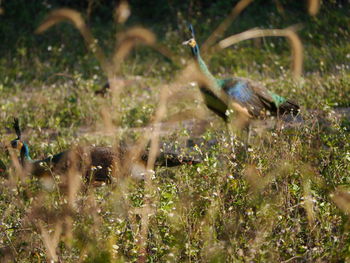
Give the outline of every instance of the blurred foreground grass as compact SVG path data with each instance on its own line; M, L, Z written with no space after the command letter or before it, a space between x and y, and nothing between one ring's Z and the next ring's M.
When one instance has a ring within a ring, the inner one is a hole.
M201 136L208 141L216 137L219 143L208 150L196 149L205 159L201 164L176 168L161 168L155 171L151 188L146 188L145 183L122 180L117 184L107 185L78 193L73 208L68 206L64 193L43 187L37 180L26 178L23 182L0 178L0 255L4 261L32 262L50 260L57 254L59 262L133 262L140 258L140 236L142 221L146 216L149 220L146 254L148 262L342 262L350 260L349 220L348 213L350 206L350 120L334 118L332 107L350 107L350 53L349 28L343 28L348 19L340 9L329 10L322 10L318 17L306 24L301 34L305 49L305 73L301 80L292 80L289 71L289 53L283 41L267 38L261 41L247 41L212 56L209 64L215 73L222 76L235 74L263 82L272 90L300 102L305 124L298 128L266 131L255 137L248 148L203 106L201 100L185 99L199 92L196 86L187 85L183 97L168 104L168 119L175 114L184 114L192 110L204 109L210 123L208 128ZM113 136L98 134L105 129L100 108L114 105L111 96L104 97L96 96L94 92L102 87L105 80L95 59L89 54L48 38L47 48L20 46L9 56L0 58L0 142L4 144L15 138L11 123L14 115L20 118L34 158L39 158L64 150L75 144L112 145L116 137L131 140L139 138L144 131L135 128L147 125L155 111L159 97L160 86L173 80L179 69L154 52L144 47L138 47L122 66L123 78L134 80L122 92L120 100L111 114L113 123L119 123L119 129ZM184 61L190 59L188 50L181 46L181 32L172 29L160 40ZM191 137L191 132L184 129L164 136L163 140L180 141ZM320 111L327 123L319 122L310 109ZM202 20L203 26L197 25L201 35L209 34L210 30ZM2 148L0 158L10 167L10 158ZM145 205L145 200L153 200L148 210L137 210ZM62 27L75 37L74 42L82 42L66 25ZM278 22L282 15L275 12L271 26ZM250 19L242 15L241 30ZM15 175L12 167L9 174Z

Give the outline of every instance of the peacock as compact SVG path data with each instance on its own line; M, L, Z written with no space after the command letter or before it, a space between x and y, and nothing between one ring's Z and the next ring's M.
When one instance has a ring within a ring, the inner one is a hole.
M48 166L54 165L54 170L59 170L57 168L64 169L63 164L63 160L68 156L68 151L63 152L41 160L33 160L30 155L30 151L28 146L26 142L22 141L21 137L21 130L19 125L19 121L16 117L14 120L13 126L16 132L17 138L11 141L11 147L20 151L20 163L25 171L27 171L35 176L42 177L49 175L49 171Z
M117 172L116 169L121 167L128 171L135 179L142 179L146 169L146 163L148 158L148 154L146 150L142 153L140 157L133 160L125 160L129 157L128 155L134 148L122 142L117 148L92 146L86 147L77 147L73 150L67 150L44 159L40 160L33 160L30 156L29 146L21 138L21 130L19 124L19 120L15 117L13 126L18 137L11 141L11 147L20 150L20 162L25 171L34 176L41 178L49 176L54 172L58 174L65 174L72 165L72 160L75 160L76 168L81 171L87 181L92 182L111 182L111 176ZM198 156L184 156L170 149L167 149L160 152L156 159L155 165L170 167L185 164L195 164L201 162Z
M268 90L262 85L249 79L239 77L235 77L223 79L216 78L209 70L201 56L199 47L195 39L195 34L192 25L189 25L189 29L191 33L191 38L182 44L190 46L193 56L198 65L201 72L208 80L210 84L210 88L207 84L200 84L200 90L203 95L205 104L217 115L226 121L228 120L227 109L228 111L228 105L224 101L214 94L213 90L219 93L224 91L236 106L235 108L244 113L249 118L261 118L269 114L276 116L287 114L297 115L300 109L299 105L291 100L287 99Z

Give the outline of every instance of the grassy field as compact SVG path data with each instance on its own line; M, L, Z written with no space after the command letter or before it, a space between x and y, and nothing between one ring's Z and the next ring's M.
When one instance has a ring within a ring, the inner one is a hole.
M297 23L302 23L298 32L304 47L303 76L297 79L293 78L290 70L291 52L287 40L278 37L244 41L226 49L204 56L215 76L244 76L258 81L279 94L299 102L304 121L296 127L282 127L255 132L249 146L244 144L244 138L205 107L197 86L184 75L184 70L191 60L190 50L180 44L187 39L184 20L175 26L146 23L157 35L156 42L173 55L173 60L169 60L154 48L138 45L120 65L117 76L124 81L117 92L109 92L105 97L94 94L108 80L100 62L85 46L83 39L72 24L60 24L38 35L18 29L21 36L11 45L1 44L0 73L0 158L8 168L8 178L0 178L0 262L167 262L350 262L349 211L350 207L350 119L338 117L335 113L337 108L350 108L350 5L344 1L331 1L329 5L323 4L317 16L310 16L306 10L296 10L286 4L281 12L274 3L268 8L255 2L234 21L225 34L227 36L255 27L268 28L284 28ZM204 143L195 149L204 161L199 164L156 168L147 181L135 181L126 177L118 178L114 183L87 189L77 185L68 187L68 193L60 188L60 178L53 175L55 187L47 187L37 178L21 177L6 147L16 136L12 128L13 117L19 117L33 159L40 159L78 145L113 145L120 140L138 143L142 138L156 140L159 134L144 132L153 123L158 121L177 126L161 133L161 140L182 146L183 142L194 137L200 137ZM107 58L113 57L115 32L123 32L132 26L94 21L90 26ZM200 42L204 42L223 18L218 10L228 7L213 4L212 8L192 18ZM202 122L199 129L187 129L182 121L194 118ZM219 142L208 149L205 143L214 139ZM0 26L2 32L12 29L10 23ZM5 41L11 42L16 32L12 30ZM184 14L179 11L175 21L182 21ZM3 19L9 22L4 5ZM35 30L43 19L32 25Z

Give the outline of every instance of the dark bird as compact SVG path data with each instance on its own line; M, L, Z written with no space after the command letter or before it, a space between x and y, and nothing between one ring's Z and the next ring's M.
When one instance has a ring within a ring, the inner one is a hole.
M276 94L268 90L261 84L245 78L235 77L224 79L219 79L213 76L200 54L200 50L195 38L195 33L191 24L189 28L192 37L187 41L183 42L183 45L187 45L191 47L192 54L199 67L202 74L208 79L210 86L204 84L200 85L200 89L207 107L226 121L228 118L227 113L228 105L224 101L214 94L213 90L218 93L224 91L235 105L235 109L246 114L247 118L260 118L268 115L267 111L272 115L278 116L288 114L297 115L299 111L299 106L294 102Z
M138 179L142 179L146 170L146 164L148 157L148 153L145 149L138 158L134 158L129 154L133 152L134 148L124 143L120 143L119 147L77 147L73 150L69 150L62 152L41 160L33 160L30 156L29 146L21 138L21 130L19 126L19 120L15 118L13 126L17 134L17 138L11 141L11 147L20 150L20 162L25 171L30 174L39 178L52 175L52 172L59 174L64 174L74 163L77 169L82 172L86 179L91 182L110 182L113 175L123 173L122 171L127 171L128 174ZM183 156L174 150L167 148L159 153L156 159L155 165L170 167L185 164L195 164L201 161L197 156Z

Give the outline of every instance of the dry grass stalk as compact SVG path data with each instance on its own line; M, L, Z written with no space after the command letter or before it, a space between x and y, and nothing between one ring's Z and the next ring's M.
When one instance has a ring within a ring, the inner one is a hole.
M87 16L88 20L90 19L91 15L95 5L96 5L96 1L94 0L88 0L88 5L86 11Z
M152 200L150 199L152 188L152 183L151 178L153 174L154 166L159 149L159 140L160 126L156 125L154 130L150 135L150 147L145 176L145 192L144 205L142 209L141 218L141 228L138 239L139 247L139 253L138 262L146 262L146 255L147 239L149 224L149 218L151 214L152 208ZM162 119L166 113L166 106L169 92L167 86L164 86L161 91L160 95L159 104L154 118L153 123L160 123Z
M339 187L330 195L334 203L342 210L347 214L349 214L350 212L350 193L347 189L343 189L340 187Z
M271 207L273 207L273 202L264 205L257 213L262 215L256 223L257 229L255 233L254 239L250 240L249 243L249 254L246 258L248 262L254 261L254 260L259 252L259 249L265 244L266 244L269 234L273 231L277 223L277 218L275 212ZM279 195L275 197L275 201L276 201L282 197Z
M131 51L135 47L140 44L146 45L158 52L171 61L178 64L176 56L166 47L156 42L156 37L153 32L145 28L141 27L134 27L129 29L125 32L117 35L117 40L118 44L115 49L113 57L113 63L116 73L119 73L120 66L124 61L127 56Z
M295 27L291 27L284 29L252 29L229 37L225 39L220 41L217 46L221 49L224 49L232 45L242 41L255 38L266 37L271 36L284 37L288 39L291 45L292 51L292 66L293 76L297 78L301 76L302 72L303 56L303 46L301 41L299 37L295 31Z
M260 193L272 180L272 176L262 176L258 170L254 165L249 165L245 168L244 172L245 178L249 184L250 186L251 191L256 194L256 193Z
M156 41L155 35L150 31L141 27L132 28L123 33L118 45L115 49L112 61L112 64L107 60L104 54L94 38L79 12L69 9L59 9L50 13L44 22L39 27L36 31L37 33L41 33L57 23L67 20L71 22L79 31L82 35L87 45L95 55L108 77L109 84L111 88L113 97L112 98L112 109L102 109L102 116L108 130L113 130L112 117L109 113L113 111L117 106L119 101L119 95L125 84L120 82L117 76L119 72L120 66L124 59L137 44L140 43L153 46ZM126 2L122 3L116 8L118 22L122 22L127 19L126 12L128 8ZM115 144L118 145L118 140Z
M72 23L79 31L83 37L87 46L97 58L108 78L109 85L113 91L112 105L114 109L118 103L120 93L125 84L119 82L117 77L119 73L121 63L123 62L125 58L136 45L140 43L150 46L165 56L172 60L174 57L170 51L165 47L156 44L156 36L150 31L141 27L132 28L121 34L121 39L115 49L113 54L112 63L108 60L100 47L98 46L97 41L93 36L83 19L80 13L71 9L64 8L62 9L54 10L48 15L44 22L40 25L36 31L36 33L42 33L54 25L66 20ZM117 19L119 22L123 22L127 18L126 14L128 9L127 3L123 0L116 9Z
M115 10L115 14L114 16L116 23L123 24L127 20L131 13L130 8L130 7L127 1L123 0L119 2L119 4Z
M77 195L80 189L81 185L81 178L79 173L78 172L78 159L77 152L78 151L74 150L70 153L69 159L71 164L67 173L68 179L68 204L71 209L73 209L76 207L76 203Z
M315 220L316 216L315 211L315 207L313 195L311 189L311 183L323 185L323 180L315 173L314 169L311 165L307 164L303 164L301 168L301 171L303 176L303 180L302 184L303 188L303 196L304 200L303 205L307 215L308 222L310 227L313 227L314 225Z
M172 96L177 93L182 86L187 84L189 81L193 81L197 78L202 75L196 67L194 63L190 63L185 69L181 71L175 81L171 83L170 87L161 87L160 98L158 106L153 119L151 123L144 130L143 137L142 135L138 141L134 144L138 146L128 153L129 155L128 160L133 156L139 156L144 148L151 138L155 138L153 133L157 133L156 137L159 136L160 130L160 123L166 112L164 108L168 103L167 99L171 91ZM152 167L151 162L148 165L148 167ZM151 155L155 153L153 152L149 154ZM162 102L161 100L167 100Z
M306 212L308 221L311 228L314 224L315 219L314 206L313 199L311 191L311 181L308 179L303 182L303 187L304 195L303 193L304 201L304 208Z
M320 7L320 0L307 0L308 4L308 12L311 16L315 16L319 11Z
M113 90L118 90L120 87L114 81L119 72L120 65L137 43L143 43L149 45L154 45L156 39L153 33L145 28L139 27L133 28L128 30L124 33L123 38L114 52L112 63L109 62L106 57L101 48L99 47L98 42L93 36L90 30L83 19L80 13L71 9L64 8L52 11L47 17L41 25L37 28L36 33L42 33L54 25L66 20L72 23L79 31L83 37L87 46L97 58L103 70L108 77L109 84ZM120 5L117 9L121 8ZM119 92L115 93L119 95Z
M55 225L55 230L54 228L53 234L50 235L50 231L46 229L41 221L38 223L41 233L44 245L47 251L47 254L50 262L53 262L58 261L58 257L56 252L62 231L62 229L63 221L58 220Z
M19 160L14 149L9 145L6 145L6 147L8 150L10 156L11 162L14 167L16 171L15 176L19 175L20 178L23 179L25 178L25 174L26 172L23 166L21 165ZM11 178L14 179L15 182L15 178Z
M154 34L150 31L149 30L142 27L136 27L129 29L119 37L119 42L118 47L116 47L113 57L113 64L115 68L116 66L116 72L119 72L119 68L124 59L137 44L143 44L151 46L155 44L156 40L156 38Z
M200 80L203 76L195 65L196 64L192 63L182 71L174 82L169 86L163 86L161 90L160 95L158 107L155 114L152 123L155 129L149 130L144 134L142 140L138 142L141 147L137 148L141 150L145 142L149 140L151 141L149 155L147 165L147 170L145 178L145 190L146 194L144 200L144 205L142 209L141 216L141 230L139 233L138 241L139 245L139 255L138 262L145 262L147 257L146 256L147 238L149 223L149 218L152 205L152 200L150 200L150 195L152 188L152 182L151 180L152 172L154 169L154 165L159 149L159 143L160 125L155 124L159 124L166 113L166 108L168 101L169 95L169 91L176 92L181 85L189 81L192 81L196 78ZM204 81L208 80L206 77Z
M207 77L202 74L195 63L190 63L179 75L175 81L168 86L163 86L160 95L159 104L152 123L154 129L145 130L147 131L137 145L139 145L138 150L142 149L147 141L150 139L151 143L147 165L147 170L145 180L145 192L150 193L152 189L151 173L154 169L154 165L158 151L159 143L160 126L155 124L159 124L166 113L166 108L170 92L176 93L182 85L191 81L195 81L199 83L199 85L204 85L210 88L211 84ZM149 195L145 194L144 205L141 213L141 230L137 239L139 244L139 255L138 262L146 262L146 257L147 237L149 222L149 218L152 204L152 200L150 200ZM230 98L223 92L216 94L217 93L214 89L213 92L226 103L235 109L235 104L231 102ZM133 152L132 154L137 156L138 152Z
M233 21L249 4L253 2L253 0L240 0L235 6L232 10L231 12L226 18L209 37L202 46L202 52L205 53L209 47L213 45L216 41L219 37L220 38L230 25Z
M182 71L179 78L172 84L170 88L166 86L162 88L160 95L159 104L152 123L154 128L147 131L137 145L136 150L130 152L130 158L125 158L126 162L132 163L150 139L151 144L145 177L145 192L144 207L140 209L134 209L134 213L141 214L141 227L140 231L137 235L139 254L138 262L145 262L147 257L146 253L147 243L147 238L149 227L149 217L152 211L151 207L154 202L151 198L152 186L151 176L158 151L160 128L159 124L166 112L166 107L170 89L173 91L178 89L181 84L195 80L200 84L210 88L212 83L200 72L195 64L191 63L186 69ZM113 101L118 102L120 90L123 86L118 83L115 76L118 74L120 65L133 48L139 43L145 44L154 47L157 51L160 47L156 45L156 39L153 33L146 29L139 27L130 29L124 33L114 54L113 59L111 64L107 63L103 55L101 60L98 53L94 52L101 63L109 78L111 88L113 92ZM44 31L53 25L64 20L69 20L76 26L83 36L89 47L96 43L81 17L76 11L66 9L54 11L47 19L37 30L39 33ZM231 19L226 19L214 36L214 40L227 28L229 24L251 1L242 0L233 11ZM214 94L237 111L241 115L247 117L247 113L241 110L236 103L232 102L224 92L218 93L213 89ZM107 127L112 130L113 126L108 108L103 110L104 121ZM69 189L69 203L72 207L75 201L75 197L79 187L77 185ZM46 241L50 257L54 258L54 251L56 247ZM76 178L73 169L69 180L73 182ZM44 230L42 230L44 240L48 236ZM166 50L160 53L169 55ZM93 213L97 222L97 214ZM130 167L129 164L120 168ZM114 69L109 68L113 63ZM103 51L98 49L99 53Z
M87 46L92 52L96 57L100 63L103 69L109 75L112 73L110 72L111 68L101 48L98 46L97 41L93 36L90 30L87 26L85 22L80 13L74 10L66 8L61 8L63 9L58 9L53 11L49 14L41 25L36 29L35 33L40 34L44 32L53 26L59 23L64 21L68 21L72 23L79 31L83 37Z
M279 13L283 15L285 15L285 11L280 1L278 0L274 0L274 2Z
M113 130L113 127L112 118L110 114L111 113L109 109L106 107L102 107L100 111L104 126L104 129L106 133L111 134Z
M159 141L160 125L156 125L155 128L152 133L150 138L151 142L149 156L147 164L147 170L149 170L154 169L154 165L158 151L159 143ZM161 90L158 109L157 110L154 119L153 123L160 123L163 117L165 116L166 112L166 107L169 91L168 93L168 88L166 86ZM149 176L147 176L146 179L146 183L149 182Z

